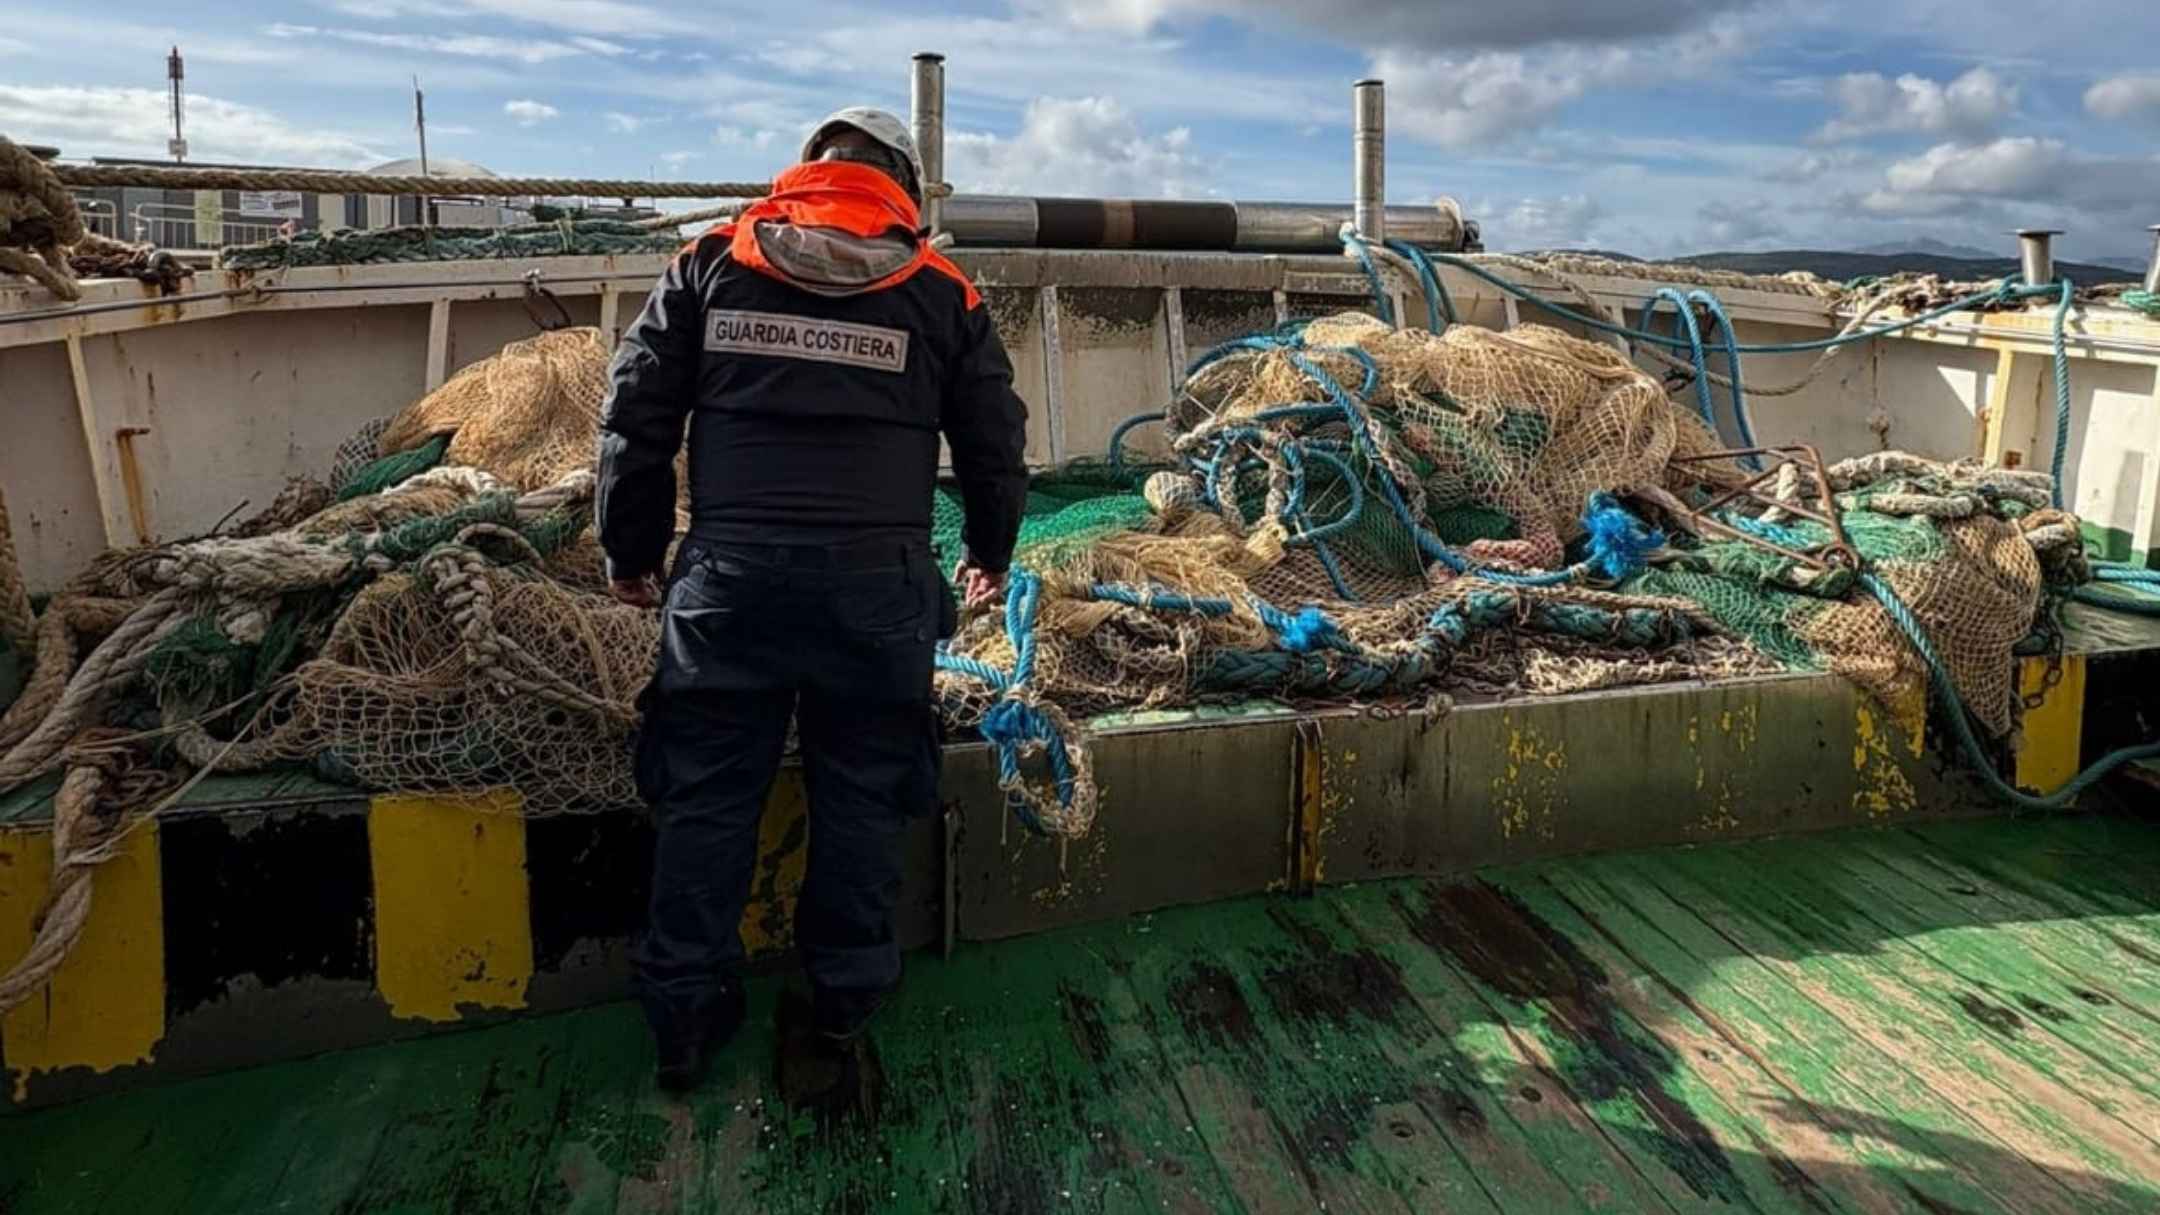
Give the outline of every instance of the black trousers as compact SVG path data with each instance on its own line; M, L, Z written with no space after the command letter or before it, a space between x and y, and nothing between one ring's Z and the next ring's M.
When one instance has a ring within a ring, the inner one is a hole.
M739 929L756 859L759 820L777 770L791 716L797 721L809 801L808 869L796 914L795 937L816 993L837 1004L864 1000L896 984L901 966L892 921L900 885L900 847L909 819L935 806L940 748L930 691L935 641L950 628L953 601L926 545L894 542L824 547L701 544L685 541L665 598L659 667L645 694L636 761L639 789L656 816L654 876L647 930L634 953L635 985L657 1027L697 1013L733 975L745 955Z

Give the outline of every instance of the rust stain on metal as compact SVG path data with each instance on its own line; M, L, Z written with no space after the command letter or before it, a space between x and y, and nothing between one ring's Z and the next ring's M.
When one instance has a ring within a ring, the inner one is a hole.
M135 437L151 433L149 428L140 426L119 427L114 433L123 488L131 523L135 531L138 543L147 544L152 538L142 476L133 441Z

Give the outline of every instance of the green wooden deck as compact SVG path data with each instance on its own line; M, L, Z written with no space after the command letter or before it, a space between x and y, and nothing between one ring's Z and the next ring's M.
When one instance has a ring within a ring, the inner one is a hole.
M0 1129L0 1212L44 1212L945 1211L1366 1211L2151 1212L2160 1209L2160 823L2095 817L1951 824L1541 864L1456 883L1401 881L1232 903L966 949L949 963L921 956L877 1035L886 1096L875 1117L828 1124L777 1107L770 1077L772 981L758 985L753 1027L688 1103L655 1094L636 1011L619 1005L184 1083L9 1119Z

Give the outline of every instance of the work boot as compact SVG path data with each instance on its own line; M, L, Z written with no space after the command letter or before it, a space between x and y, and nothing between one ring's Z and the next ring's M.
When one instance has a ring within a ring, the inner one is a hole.
M684 1012L652 995L642 999L656 1041L656 1084L664 1091L678 1094L695 1088L702 1079L709 1060L729 1042L743 1024L746 1014L746 994L740 982L729 978L696 1007Z
M873 1118L882 1094L881 1074L864 1028L882 992L855 1018L844 1021L825 1011L830 1006L821 1001L815 1003L798 990L783 991L775 1016L778 1031L777 1084L782 1098L792 1109L811 1111L827 1119L854 1113Z

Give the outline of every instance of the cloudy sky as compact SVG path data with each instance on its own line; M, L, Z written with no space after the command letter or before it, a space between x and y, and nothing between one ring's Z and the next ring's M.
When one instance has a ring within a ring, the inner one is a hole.
M949 174L962 189L1152 196L1341 200L1349 193L1349 83L1370 73L1390 82L1391 199L1462 198L1497 248L1597 246L1656 256L1718 248L1853 247L1925 237L2007 251L2012 226L2065 227L2067 255L2140 257L2160 207L2160 7L2142 0L1703 0L1684 5L1598 0L946 0L942 4L801 0L756 5L638 0L225 0L212 7L114 0L95 5L0 3L0 133L78 154L162 155L166 132L162 52L177 41L188 58L189 135L196 159L355 167L413 154L409 86L416 73L427 90L432 151L523 174L748 178L772 172L820 112L861 101L905 111L908 52L937 49L949 55Z

